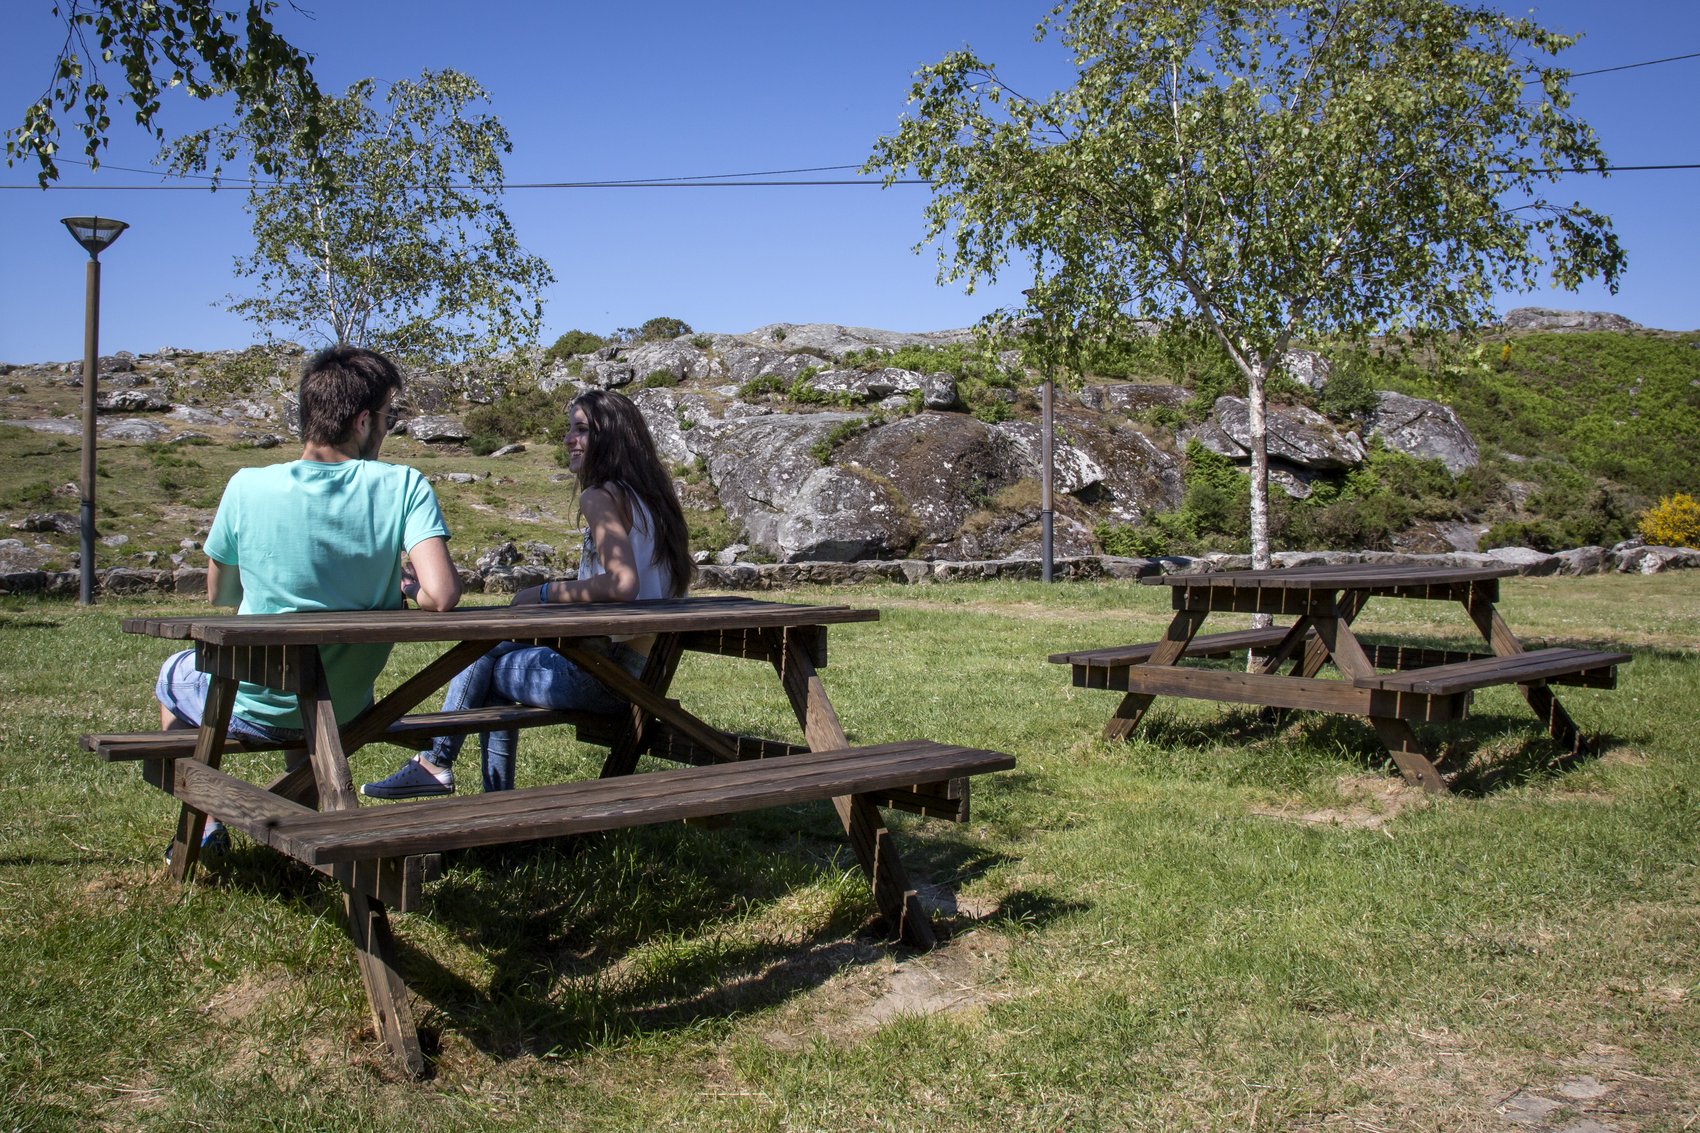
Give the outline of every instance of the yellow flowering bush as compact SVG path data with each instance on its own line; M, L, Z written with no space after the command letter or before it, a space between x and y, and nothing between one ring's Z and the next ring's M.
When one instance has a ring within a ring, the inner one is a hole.
M1646 542L1653 545L1691 547L1700 546L1700 502L1685 493L1679 492L1663 499L1643 515L1638 526L1639 533Z

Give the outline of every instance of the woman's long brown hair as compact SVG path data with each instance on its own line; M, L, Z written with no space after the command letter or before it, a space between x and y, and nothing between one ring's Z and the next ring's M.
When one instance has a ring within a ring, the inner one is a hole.
M579 474L580 491L594 487L608 489L624 512L628 528L634 520L626 492L633 493L643 502L657 530L653 531L654 563L668 567L673 589L672 597L684 596L694 575L686 522L670 475L660 459L654 440L640 411L626 396L592 388L576 397L568 407L569 422L573 411L583 409L589 429L588 443Z

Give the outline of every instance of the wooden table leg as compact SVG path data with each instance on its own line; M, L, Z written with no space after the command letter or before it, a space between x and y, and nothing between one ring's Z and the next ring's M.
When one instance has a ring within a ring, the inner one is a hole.
M195 760L214 769L219 768L238 683L235 679L213 676L210 681L194 755ZM207 816L185 804L181 806L176 831L169 856L169 869L173 877L180 881L188 880L197 861Z
M1207 611L1183 609L1176 612L1162 640L1144 664L1151 666L1172 666L1179 660L1207 615ZM1152 694L1127 692L1104 727L1103 737L1108 740L1125 740L1131 735L1155 698Z
M637 759L645 747L653 720L652 714L637 704L629 704L629 716L627 724L610 748L599 777L606 778L631 774L635 771ZM664 698L670 687L683 651L683 643L680 634L661 634L656 638L638 682L658 698Z
M1372 722L1379 737L1407 781L1432 793L1450 793L1446 783L1407 721L1397 718L1371 717Z
M929 949L938 942L929 917L909 879L891 835L877 807L864 796L836 797L833 802L853 849L870 883L876 904L903 941L919 949ZM769 638L772 661L812 751L843 749L850 744L807 651L777 632Z
M404 1071L412 1078L422 1077L426 1069L405 984L394 966L394 941L384 904L344 884L343 901L346 927L354 947L377 1034L382 1037ZM353 809L358 805L348 761L343 749L332 701L325 687L316 649L309 649L310 660L304 659L297 696L307 739L309 761L319 789L320 809L326 811Z
M1555 742L1569 755L1579 755L1588 751L1589 745L1557 698L1546 684L1530 685L1518 684L1518 689L1536 717L1540 719ZM1509 656L1525 652L1525 648L1498 612L1495 603L1487 598L1473 593L1466 606L1473 622L1496 655Z

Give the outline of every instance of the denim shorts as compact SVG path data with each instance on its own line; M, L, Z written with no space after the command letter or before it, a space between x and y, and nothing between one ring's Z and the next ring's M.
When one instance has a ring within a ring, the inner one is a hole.
M155 697L181 724L198 729L203 718L211 676L195 667L195 650L191 649L172 654L163 665L156 683ZM296 728L281 728L254 722L232 713L228 733L233 737L272 742L298 742L304 739L304 730Z

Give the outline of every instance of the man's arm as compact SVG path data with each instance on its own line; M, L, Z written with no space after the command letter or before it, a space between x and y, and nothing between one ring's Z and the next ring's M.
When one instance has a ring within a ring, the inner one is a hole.
M239 566L234 564L225 564L208 557L207 593L209 602L216 606L239 607L243 597L243 589Z
M422 541L409 549L411 572L404 571L403 586L404 595L415 600L422 609L441 611L451 610L457 605L462 593L461 579L448 554L446 540L438 535Z

